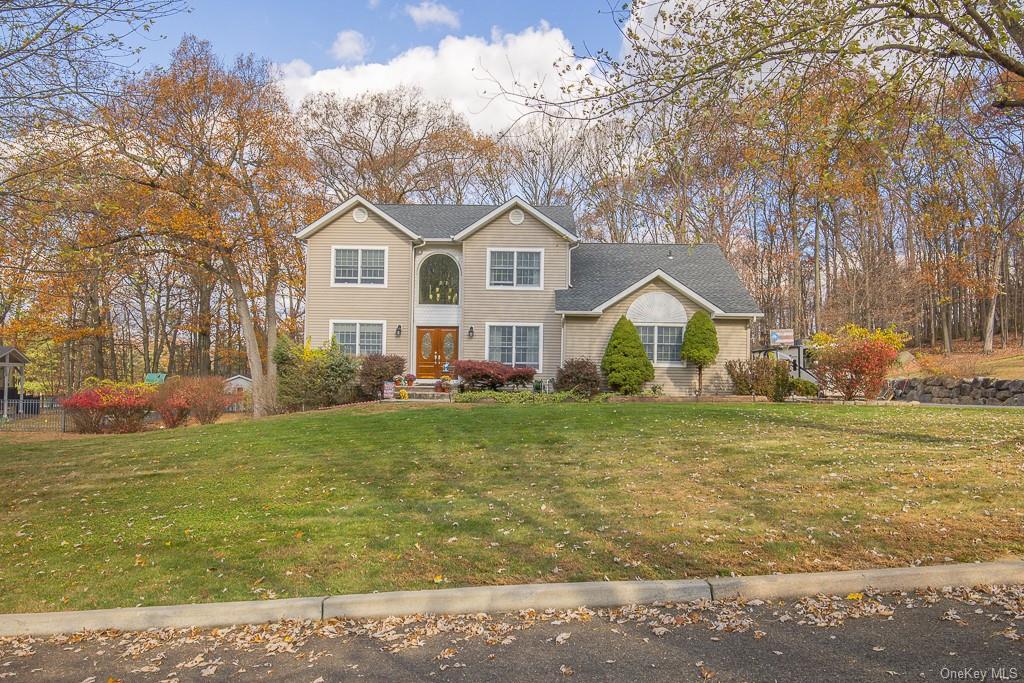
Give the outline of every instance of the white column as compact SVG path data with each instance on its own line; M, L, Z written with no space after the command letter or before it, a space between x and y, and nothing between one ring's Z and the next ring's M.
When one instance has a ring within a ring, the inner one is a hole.
M4 379L2 401L3 399L3 411L2 413L4 418L8 417L8 410L7 389L9 385L10 369L10 365L4 365Z

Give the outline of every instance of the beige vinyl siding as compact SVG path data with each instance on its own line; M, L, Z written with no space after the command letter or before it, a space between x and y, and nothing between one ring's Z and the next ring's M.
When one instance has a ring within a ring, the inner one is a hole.
M649 292L667 292L682 303L689 318L701 307L661 280L655 280L606 309L600 317L567 316L565 328L565 359L587 357L599 364L615 324L637 298ZM749 319L715 319L720 351L716 363L704 371L704 385L706 393L730 393L732 386L724 367L726 361L734 359L747 360L750 355ZM667 395L693 395L697 387L697 372L695 367L689 365L680 367L655 367L655 383L662 385Z
M521 225L510 223L507 211L463 241L462 317L460 348L460 357L481 360L486 358L486 323L543 324L542 372L537 376L545 378L554 376L561 363L562 315L555 313L555 291L568 287L567 256L570 242L528 214ZM487 289L488 248L504 248L543 249L543 290L511 290ZM468 338L469 327L474 327L474 338Z
M305 335L315 347L329 342L331 320L386 321L384 332L385 353L408 357L413 334L411 319L412 246L409 238L368 209L366 222L358 223L352 217L352 211L348 211L307 239L306 256L307 261ZM334 246L387 247L386 287L333 287L333 250ZM395 338L396 325L402 325L402 337Z

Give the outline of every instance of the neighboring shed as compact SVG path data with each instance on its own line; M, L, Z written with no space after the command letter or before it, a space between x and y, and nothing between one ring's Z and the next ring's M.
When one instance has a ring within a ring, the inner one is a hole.
M9 396L12 374L17 373L18 377L18 383L17 388L18 394L17 413L23 412L24 402L25 368L29 361L26 355L13 346L0 346L0 375L3 379L2 404L2 414L5 419L9 414L11 401Z
M237 373L236 375L229 377L225 380L225 384L227 392L246 391L252 391L253 382L251 378Z

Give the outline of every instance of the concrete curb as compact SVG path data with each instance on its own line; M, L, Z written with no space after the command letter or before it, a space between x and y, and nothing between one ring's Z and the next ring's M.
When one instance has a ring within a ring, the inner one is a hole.
M243 623L261 623L287 619L322 619L323 597L257 601L248 601L92 610L84 611L12 614L0 615L0 636L33 635L49 635L87 630L113 629L127 631L136 631L158 628L212 627Z
M783 599L822 594L846 594L871 589L883 592L904 591L960 585L995 585L1024 583L1024 561L999 561L999 562L828 572L739 577L716 577L708 580L714 599L744 598L749 599Z
M799 574L660 581L619 581L493 586L290 599L59 612L0 615L0 636L43 636L89 630L137 631L155 628L211 627L250 623L263 623L285 619L365 618L419 614L501 613L529 609L566 609L584 606L595 608L658 602L688 602L706 599L784 599L819 594L845 594L872 589L884 592L956 586L1024 584L1024 561L1001 561L984 563Z
M590 582L477 587L330 597L324 601L324 617L363 618L422 613L447 614L497 613L529 609L568 609L582 606L603 607L655 602L688 602L711 598L711 591L707 581L691 580Z

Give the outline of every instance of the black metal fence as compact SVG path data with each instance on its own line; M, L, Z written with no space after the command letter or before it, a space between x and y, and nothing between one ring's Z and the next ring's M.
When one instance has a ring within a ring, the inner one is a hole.
M20 399L16 397L5 400L0 396L0 431L37 432L63 432L68 430L66 414L56 398L50 397L36 397Z

